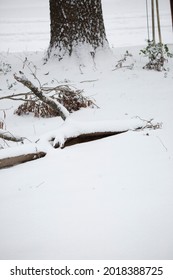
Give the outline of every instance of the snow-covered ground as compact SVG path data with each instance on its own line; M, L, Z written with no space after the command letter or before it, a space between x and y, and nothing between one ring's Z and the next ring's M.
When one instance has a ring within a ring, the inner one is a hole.
M166 66L167 72L155 72L142 69L147 60L139 55L139 51L145 44L147 37L145 4L144 0L104 0L103 9L107 33L110 44L113 48L114 60L108 61L104 57L100 58L100 67L89 72L87 68L79 69L72 65L52 63L48 65L42 66L43 52L49 44L49 13L47 0L18 0L14 1L6 0L0 0L0 61L11 64L12 70L5 75L0 74L0 97L6 94L20 93L25 90L22 85L16 84L12 74L21 70L31 79L30 70L22 67L25 57L37 66L37 74L42 84L47 82L53 86L67 82L77 88L84 89L84 94L94 99L100 109L83 109L70 115L72 121L88 122L108 120L114 121L119 120L128 121L139 117L146 120L153 119L157 122L162 123L162 128L157 130L130 131L126 133L96 141L80 144L62 149L49 149L47 157L10 168L0 170L0 259L173 259L173 205L172 201L173 193L173 128L172 124L173 112L173 58ZM27 137L28 143L39 138L43 134L58 128L62 123L61 118L41 119L30 116L20 117L13 114L20 101L0 100L0 121L4 120L6 129L12 133ZM164 43L168 43L170 50L173 50L172 44L173 38L168 0L160 0L162 31ZM123 68L113 71L118 60L122 59L126 49L133 55L127 59L127 65L135 64L133 69ZM0 143L7 148L6 144Z

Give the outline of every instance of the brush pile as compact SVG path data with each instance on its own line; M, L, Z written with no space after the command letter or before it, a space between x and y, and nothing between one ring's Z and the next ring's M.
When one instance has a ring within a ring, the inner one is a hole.
M88 98L83 96L83 90L77 90L67 85L62 85L64 86L58 86L55 88L42 88L43 92L48 96L54 100L58 101L59 102L71 113L79 110L82 108L90 107L93 108L96 106L93 101ZM25 115L29 115L27 114L33 113L35 117L39 117L48 118L58 116L58 112L55 111L51 108L45 103L38 99L35 95L31 94L29 96L28 94L26 101L19 106L15 112L15 114L20 115L18 116Z

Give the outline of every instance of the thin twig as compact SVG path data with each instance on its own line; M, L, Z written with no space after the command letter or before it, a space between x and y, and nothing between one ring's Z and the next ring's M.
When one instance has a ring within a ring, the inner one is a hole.
M157 137L164 148L165 148L166 152L168 151L167 147L165 146L163 142L158 135Z
M144 129L148 129L146 128L151 129L155 129L153 130L157 129L160 129L162 127L162 123L158 123L154 124L152 123L153 119L148 120L144 119L140 118L142 117L136 116L136 118L138 118L143 121L146 122L146 125L140 128L141 130Z
M9 95L1 97L0 96L0 100L6 99L10 99L15 97L22 96L32 95L33 94L31 91L26 93L21 93L17 94Z
M12 133L3 129L0 129L0 138L4 139L5 140L16 142L23 142L25 138L23 137L14 136Z
M33 74L34 80L35 78L38 82L40 87L40 90L42 86L40 81L36 75L36 69L37 69L35 65L34 66L33 62L30 62L27 64L26 62L26 65L31 72L32 76ZM32 63L32 64L35 69L35 74L29 65L30 64L31 64Z
M40 88L42 87L41 83L37 76L36 77L36 72L37 68L33 63L33 62L28 61L27 57L26 56L24 61L20 58L21 57L15 56L23 62L23 68L24 70L25 66L30 70L32 75L33 75L34 79L36 79L38 81ZM35 69L35 74L34 72L29 65L32 64Z
M82 83L86 83L98 81L100 79L95 79L97 80L86 80L79 82Z

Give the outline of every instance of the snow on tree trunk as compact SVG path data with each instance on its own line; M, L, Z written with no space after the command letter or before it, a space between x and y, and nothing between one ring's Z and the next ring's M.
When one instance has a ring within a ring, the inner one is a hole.
M50 18L51 24L50 41L50 45L47 54L48 59L52 55L58 56L60 61L64 55L71 56L74 51L82 46L87 45L87 50L93 58L98 47L108 46L108 42L107 42L104 24L102 10L101 0L79 0L81 1L73 0L49 0L50 6Z

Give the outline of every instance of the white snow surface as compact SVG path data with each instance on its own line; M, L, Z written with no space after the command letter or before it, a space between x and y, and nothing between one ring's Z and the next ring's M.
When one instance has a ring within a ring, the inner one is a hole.
M100 53L97 58L97 64L92 67L88 64L79 66L75 58L61 62L52 61L43 66L44 51L49 45L49 13L47 0L14 0L0 0L0 62L5 62L7 66L0 65L4 72L0 71L0 97L28 91L13 79L13 74L21 71L36 84L31 72L24 64L25 58L31 62L30 67L34 70L33 64L36 65L37 76L42 84L48 83L51 87L63 84L69 84L79 89L84 89L84 94L93 99L100 108L88 108L72 113L67 121L75 133L92 129L104 128L115 123L121 129L143 123L142 119L162 123L162 128L154 130L131 131L99 140L76 145L60 149L51 149L41 144L48 154L44 158L9 168L0 170L0 259L130 259L173 259L173 202L173 128L172 124L173 112L173 60L169 59L166 65L167 72L155 72L142 69L148 60L138 54L144 46L147 38L145 0L103 0L103 9L107 34L112 50L112 55ZM60 117L46 119L14 115L14 111L22 101L3 100L0 103L0 123L4 122L3 129L26 138L25 142L31 151L35 146L31 142L41 139L48 139L52 135L62 138L72 130L63 131L64 124ZM172 40L171 21L168 0L160 0L162 31L163 40L173 52ZM126 66L134 64L132 71L125 67L112 71L117 63L123 56L127 49L132 55L126 62ZM8 143L16 155L20 146L25 150L20 143ZM0 155L9 153L7 143L1 140L0 144L4 149L0 151ZM11 64L11 72L7 65Z

